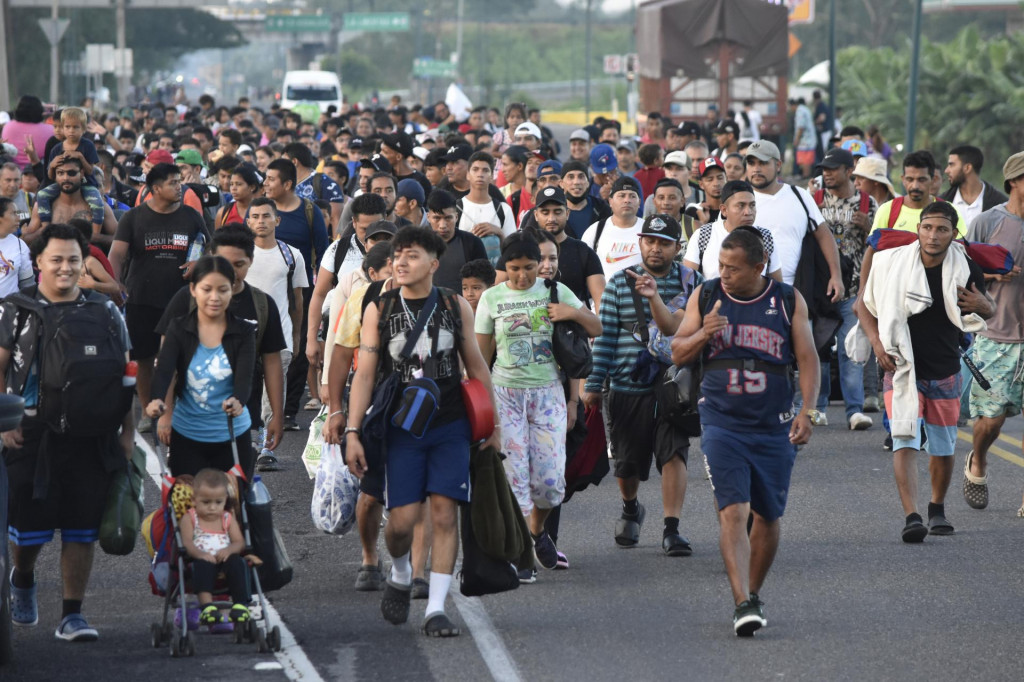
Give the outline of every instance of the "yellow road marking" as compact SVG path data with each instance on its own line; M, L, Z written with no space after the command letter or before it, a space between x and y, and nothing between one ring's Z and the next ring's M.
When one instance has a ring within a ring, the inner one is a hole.
M1011 445L1017 448L1021 448L1021 440L1012 438L1003 434L999 434L998 438Z
M989 447L989 452L1007 461L1015 464L1024 468L1024 457L1011 453L995 445ZM973 443L972 438L969 433L962 429L958 429L958 438L968 443ZM1013 444L1019 446L1019 442Z

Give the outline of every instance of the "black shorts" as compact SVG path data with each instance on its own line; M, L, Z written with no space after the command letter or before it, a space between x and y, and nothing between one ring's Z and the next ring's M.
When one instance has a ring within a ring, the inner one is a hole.
M155 330L165 310L159 307L144 305L133 305L129 303L125 307L125 320L132 346L130 357L134 360L145 360L156 356L160 347L160 335Z
M689 437L666 420L656 417L656 401L653 393L637 394L613 391L609 393L605 408L605 417L608 423L614 461L614 475L618 478L636 478L642 481L648 480L652 459L660 473L664 464L679 456L686 464L689 444Z
M19 546L39 546L53 539L55 529L60 528L62 542L90 543L97 540L112 474L105 469L103 447L110 445L110 439L78 438L50 433L46 435L46 447L50 457L49 483L44 499L33 499L34 486L40 443L44 433L43 426L27 423L23 426L24 444L20 450L5 450L4 454L9 476L9 522L11 542Z
M185 474L194 475L204 468L211 468L226 472L230 471L235 464L230 441L214 442L203 442L189 439L172 428L168 464L173 477ZM247 480L251 481L255 462L255 452L252 446L250 433L246 431L236 436L235 442L238 452L240 464Z
M363 493L372 497L382 504L385 498L385 468L382 464L366 471L360 481L360 491Z

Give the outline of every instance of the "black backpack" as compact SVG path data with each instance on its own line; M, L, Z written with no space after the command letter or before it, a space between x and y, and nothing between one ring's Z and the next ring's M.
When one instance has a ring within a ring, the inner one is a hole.
M126 365L125 350L120 343L122 332L105 295L86 290L84 298L71 302L49 303L39 300L34 287L13 294L8 299L26 314L20 315L15 338L19 337L30 313L39 318L39 333L36 356L38 363L38 416L52 430L61 434L72 433L77 436L90 437L110 434L120 426L131 404L131 392L122 385Z

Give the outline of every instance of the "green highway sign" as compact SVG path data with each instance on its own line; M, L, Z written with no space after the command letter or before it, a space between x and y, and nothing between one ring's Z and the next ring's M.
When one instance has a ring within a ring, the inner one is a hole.
M265 21L265 29L269 32L328 32L332 30L331 19L328 15L309 14L289 15L283 14L281 15L267 15Z
M378 12L374 13L345 13L344 18L344 30L349 31L380 32L404 32L410 30L410 16L408 12Z
M437 60L430 58L415 58L413 64L413 75L417 77L427 77L454 78L456 75L456 65L452 62Z

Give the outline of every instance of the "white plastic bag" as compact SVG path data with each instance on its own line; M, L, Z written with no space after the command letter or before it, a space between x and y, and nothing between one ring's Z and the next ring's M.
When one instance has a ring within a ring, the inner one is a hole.
M317 472L322 452L325 444L322 432L327 420L328 406L323 405L318 414L312 421L309 428L309 436L301 458L305 466L310 479L314 478Z
M340 447L336 445L325 445L322 449L322 454L316 474L311 503L311 514L314 525L320 530L330 534L341 535L347 533L356 523L356 505L359 493L359 481L349 470L343 460Z

